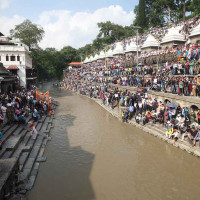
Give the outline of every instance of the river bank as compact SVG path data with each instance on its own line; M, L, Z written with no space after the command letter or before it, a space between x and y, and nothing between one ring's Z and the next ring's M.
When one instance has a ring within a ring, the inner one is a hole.
M162 125L154 124L149 123L145 125L141 125L137 123L132 119L133 120L128 120L127 124L128 123L158 138L174 146L175 147L179 148L182 150L187 152L188 153L197 157L200 157L200 150L198 146L198 144L196 147L192 147L187 141L183 141L177 140L179 141L174 142L174 140L166 138L165 134L166 130ZM93 98L90 98L90 97L86 95L82 95L82 96L86 96L86 97L91 99L115 117L119 119L122 123L121 118L121 106L119 106L119 109L117 108L112 109L110 106L107 106L102 103L102 100ZM81 95L79 92L75 92L80 95Z

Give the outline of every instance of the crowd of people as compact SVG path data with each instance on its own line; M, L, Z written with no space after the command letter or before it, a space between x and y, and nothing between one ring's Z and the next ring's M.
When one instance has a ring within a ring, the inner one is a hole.
M34 85L31 90L27 90L23 89L19 91L6 93L0 95L0 129L2 129L5 125L17 123L18 124L27 124L26 118L30 116L32 118L32 122L30 125L32 133L35 134L32 139L35 139L35 136L37 132L34 126L34 122L37 122L41 117L42 116L48 114L48 113L50 109L48 104L47 99L42 99L36 98L36 88ZM2 141L3 135L4 134L1 130L0 138L0 142Z
M178 139L179 140L183 141L187 139L192 146L196 146L196 144L200 138L200 110L197 112L191 110L187 107L182 107L178 105L167 102L158 101L156 98L154 99L146 93L141 91L142 92L132 93L127 90L122 91L115 87L114 88L110 87L106 84L100 85L93 85L90 83L83 83L75 79L75 77L70 76L70 79L68 76L68 81L65 83L68 89L78 92L83 95L87 95L92 98L101 99L102 103L114 109L121 109L121 118L123 122L127 122L130 120L135 120L136 123L143 125L150 123L155 124L159 124L166 129L166 137L169 139L173 139L175 143ZM200 142L199 147L200 149Z
M138 39L140 48L150 33L160 42L171 27L179 27L180 33L185 34L186 45L181 45L170 48L162 49L158 48L149 53L143 51L138 58L135 54L121 55L110 57L104 60L98 60L91 63L84 64L81 68L73 68L65 72L65 78L63 84L72 90L88 95L92 98L101 99L103 104L109 106L114 110L116 106L121 109L121 118L124 123L134 119L136 123L144 125L149 123L158 124L166 129L166 137L175 141L187 139L193 147L200 138L200 110L197 111L168 102L163 102L152 98L148 93L149 90L187 96L200 96L200 42L194 44L189 41L189 36L191 32L200 22L200 17L197 16L193 18L175 25L167 26L160 28L151 28L146 34L140 34ZM134 94L124 88L124 91L118 89L117 85L123 86L136 87L138 92ZM135 36L124 39L121 43L124 47L132 41L137 41ZM109 47L114 49L118 41Z
M105 61L100 61L93 63L85 64L81 69L82 74L78 72L77 78L93 82L110 83L128 86L142 87L146 87L149 89L187 96L200 96L200 82L199 77L200 71L200 45L196 45L186 50L185 54L179 49L184 49L182 47L176 49L172 49L171 53L166 51L162 56L160 54L159 61L160 59L159 67L155 67L155 65L153 65L154 61L157 62L157 55L152 55L147 59L139 60L138 66L134 64L131 60L137 60L132 56L124 56L124 55L107 59L105 66Z

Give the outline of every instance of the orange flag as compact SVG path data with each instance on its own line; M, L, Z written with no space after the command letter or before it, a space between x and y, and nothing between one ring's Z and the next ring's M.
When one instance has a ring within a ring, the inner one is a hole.
M39 100L47 101L48 107L50 103L49 98L49 91L45 92L47 93L42 93L38 91L36 91L36 100L40 99Z

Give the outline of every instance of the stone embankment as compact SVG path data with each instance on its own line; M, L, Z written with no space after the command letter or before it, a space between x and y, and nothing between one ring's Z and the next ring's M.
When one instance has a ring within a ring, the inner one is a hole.
M37 138L34 141L31 137L30 129L28 124L24 125L14 124L3 127L2 131L4 135L3 140L1 145L0 156L0 199L26 199L25 195L27 191L31 189L35 182L38 173L40 162L45 162L47 157L44 157L44 152L48 141L51 140L50 131L53 126L54 113L53 115L48 115L42 116L40 120L35 123L36 128L38 132ZM51 106L55 112L57 102L53 102ZM31 122L31 117L30 115L26 120L26 122Z
M200 148L198 147L198 143L196 147L192 147L188 140L186 139L183 141L179 140L175 142L174 140L166 138L165 134L166 130L162 125L158 124L152 124L151 122L143 126L143 125L136 123L134 119L130 120L129 119L128 123L158 138L174 146L175 147L177 147L195 156L200 157ZM100 99L90 98L89 96L85 96L87 97L93 100L97 103L107 111L115 117L119 119L121 122L121 107L112 109L110 106L104 105ZM82 95L84 96L86 95Z

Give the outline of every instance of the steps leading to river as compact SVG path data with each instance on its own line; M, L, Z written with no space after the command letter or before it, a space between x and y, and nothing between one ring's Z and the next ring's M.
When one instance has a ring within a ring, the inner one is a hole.
M44 155L45 147L47 143L51 138L49 137L49 133L53 125L54 114L52 115L42 116L42 118L37 122L35 124L38 134L37 138L34 140L32 139L28 122L32 121L32 117L30 116L26 119L27 125L21 125L17 124L7 125L3 127L2 132L4 135L1 146L0 153L0 160L3 162L7 162L7 159L11 159L15 158L19 166L18 183L17 182L18 187L17 190L25 194L29 190L33 187L38 173L39 167L40 162L45 162L46 158L42 156ZM52 103L52 108L55 110L58 104L57 102Z

